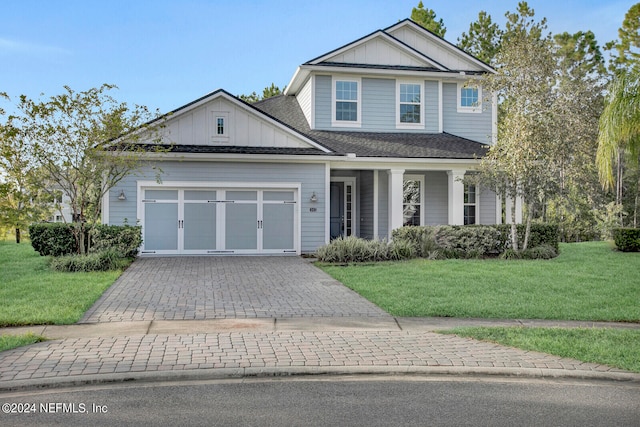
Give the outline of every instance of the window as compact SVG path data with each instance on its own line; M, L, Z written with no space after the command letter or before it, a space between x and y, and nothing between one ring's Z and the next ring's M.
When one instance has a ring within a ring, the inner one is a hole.
M477 200L476 187L475 185L465 184L464 189L464 225L469 225L476 224L477 220L476 214L477 212Z
M211 112L210 133L212 142L229 142L229 112L213 111Z
M332 124L335 126L359 127L361 122L360 118L361 114L360 99L360 80L346 80L336 79L334 82L332 116Z
M415 175L406 175L403 184L403 225L406 226L412 225L419 226L424 224L424 211L423 207L424 191L424 176Z
M423 107L422 84L418 82L406 82L398 81L396 87L397 110L396 117L396 128L423 128Z
M225 133L225 121L224 117L217 117L216 119L217 123L217 127L216 131L217 135L224 135Z
M458 112L482 113L481 102L482 91L480 87L466 84L459 83L457 96L458 100L457 107Z

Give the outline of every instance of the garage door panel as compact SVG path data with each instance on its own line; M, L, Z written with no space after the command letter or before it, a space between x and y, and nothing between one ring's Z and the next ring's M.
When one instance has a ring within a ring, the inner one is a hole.
M294 204L263 204L263 248L267 250L281 249L284 250L290 250L294 248L294 231L292 225L294 222Z
M147 203L145 206L145 237L144 242L145 250L178 250L178 203Z
M225 236L225 249L230 250L257 250L257 204L251 203L245 204L235 203L226 205Z
M207 203L205 204L185 203L184 208L184 250L216 250L216 205Z

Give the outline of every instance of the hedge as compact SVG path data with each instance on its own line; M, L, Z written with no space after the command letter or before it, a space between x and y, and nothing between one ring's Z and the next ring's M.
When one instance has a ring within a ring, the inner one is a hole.
M614 240L615 244L618 250L625 252L640 252L640 228L616 228L613 230Z
M128 258L135 257L142 242L140 226L130 226L86 225L92 245L87 238L87 244L91 253L101 252L112 249L123 257ZM30 226L29 231L33 248L43 256L52 256L57 257L77 253L77 246L73 231L74 225L69 223L37 223Z

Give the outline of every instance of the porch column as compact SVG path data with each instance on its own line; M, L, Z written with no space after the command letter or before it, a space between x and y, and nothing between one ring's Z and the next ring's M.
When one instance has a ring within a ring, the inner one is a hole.
M448 221L449 225L460 225L464 224L464 184L462 180L464 177L466 170L462 169L453 170L447 171L448 177Z
M389 188L388 195L389 207L388 211L389 229L389 237L390 239L392 230L399 228L403 226L403 183L404 169L393 169L387 171L389 176L388 183Z

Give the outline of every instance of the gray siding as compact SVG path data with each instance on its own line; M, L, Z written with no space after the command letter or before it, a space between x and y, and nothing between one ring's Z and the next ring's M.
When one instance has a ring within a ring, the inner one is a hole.
M332 81L331 76L316 76L315 82L316 86L315 95L315 123L316 129L331 129L331 117Z
M379 217L378 228L378 237L382 239L388 237L388 175L387 171L374 171L374 173L378 173L379 178L378 185L378 213Z
M187 162L169 161L158 164L162 171L161 178L163 182L173 181L216 182L245 182L249 183L283 182L301 183L301 217L300 222L302 238L301 249L302 253L311 252L324 243L325 235L325 204L329 197L325 193L325 164L248 163L198 162ZM135 224L137 219L137 181L156 181L155 170L150 167L145 167L138 174L127 177L115 188L111 190L109 197L109 224L117 225L125 223ZM125 192L127 198L124 202L117 199L121 189ZM310 197L314 191L319 201L311 204ZM316 208L316 212L310 212L310 208Z
M312 84L312 79L309 79L304 86L297 96L297 100L310 126L311 126L312 122L312 110L311 106L312 98L312 92L311 88Z
M483 102L482 113L457 113L457 85L454 83L444 83L443 88L443 130L454 135L470 139L479 142L487 144L491 142L492 123L491 106L488 101Z
M373 198L374 194L373 181L373 175L376 171L362 171L360 175L361 178L359 188L360 209L359 213L360 221L360 237L368 239L373 239L374 235L373 222Z
M479 202L479 224L496 224L496 204L497 206L496 194L492 191L488 189L481 189L480 197Z
M448 177L446 172L438 172L434 171L425 173L425 225L439 225L448 224Z
M380 79L362 78L362 131L389 131L395 129L395 116L396 112L395 103L395 80L391 79Z
M432 133L437 133L439 130L439 98L438 94L439 90L439 86L437 81L425 81L425 98L424 102L425 112L425 131Z

